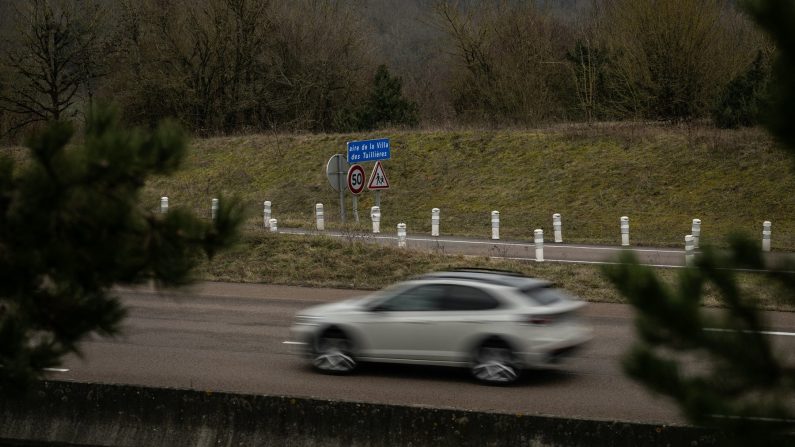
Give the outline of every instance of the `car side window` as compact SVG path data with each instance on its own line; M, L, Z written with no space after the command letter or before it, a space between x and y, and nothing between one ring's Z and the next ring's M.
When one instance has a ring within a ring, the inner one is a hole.
M377 307L379 310L388 311L428 311L439 310L441 302L445 292L444 286L440 285L433 285L432 284L415 287L400 293L387 300Z
M442 304L442 309L450 311L469 311L494 309L499 307L499 302L492 296L488 293L480 289L474 287L455 285L449 285L447 288Z

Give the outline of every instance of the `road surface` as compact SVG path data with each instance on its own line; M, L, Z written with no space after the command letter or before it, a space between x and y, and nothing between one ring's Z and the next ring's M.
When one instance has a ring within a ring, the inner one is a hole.
M473 382L465 370L442 368L395 366L367 366L353 376L332 376L315 373L285 343L293 314L302 307L363 294L359 291L227 283L202 283L182 292L156 293L147 289L123 290L118 293L130 311L123 335L115 339L94 338L82 344L84 358L69 357L60 372L50 373L54 379L264 394L530 414L661 423L683 423L673 404L663 398L655 397L622 375L618 361L633 341L632 315L629 307L615 304L590 304L584 313L596 332L594 341L558 371L532 372L516 387L489 387ZM769 313L772 329L788 335L776 335L778 342L791 352L795 344L795 313Z
M556 243L544 242L544 262L584 263L599 264L614 263L623 251L632 251L641 264L657 267L683 267L685 263L685 249L656 247L616 246ZM407 248L447 254L478 256L532 261L536 259L535 244L531 242L518 240L495 240L453 236L434 237L425 235L409 234L406 240ZM357 232L327 231L323 232L292 228L279 230L283 234L318 235L397 246L397 235L384 233L375 234ZM788 252L765 252L765 258L773 264L793 255Z

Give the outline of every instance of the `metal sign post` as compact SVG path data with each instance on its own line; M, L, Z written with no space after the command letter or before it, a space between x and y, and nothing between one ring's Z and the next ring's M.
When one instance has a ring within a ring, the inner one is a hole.
M333 189L339 191L341 223L345 223L346 219L345 211L344 194L347 184L346 178L348 169L347 163L344 159L342 154L336 154L331 157L327 163L326 171L328 180Z

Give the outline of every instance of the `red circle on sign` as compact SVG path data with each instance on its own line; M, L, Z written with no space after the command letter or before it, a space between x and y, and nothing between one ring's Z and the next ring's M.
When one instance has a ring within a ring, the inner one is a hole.
M363 191L365 184L365 172L363 168L359 165L352 165L349 169L347 176L348 187L352 194L357 195Z

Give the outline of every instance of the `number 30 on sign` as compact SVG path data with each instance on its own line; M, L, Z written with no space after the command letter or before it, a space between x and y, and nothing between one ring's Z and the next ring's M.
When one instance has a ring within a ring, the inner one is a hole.
M363 190L365 185L365 173L363 168L359 165L353 164L348 171L347 177L348 187L352 194L356 195L360 194Z

